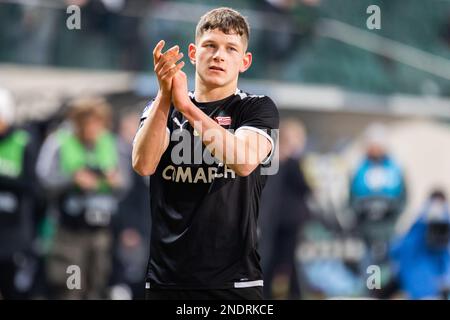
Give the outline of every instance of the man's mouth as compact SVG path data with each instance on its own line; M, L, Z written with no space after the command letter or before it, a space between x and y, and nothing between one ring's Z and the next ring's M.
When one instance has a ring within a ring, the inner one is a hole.
M212 70L225 72L223 71L226 71L222 68L217 66L210 66L209 69Z

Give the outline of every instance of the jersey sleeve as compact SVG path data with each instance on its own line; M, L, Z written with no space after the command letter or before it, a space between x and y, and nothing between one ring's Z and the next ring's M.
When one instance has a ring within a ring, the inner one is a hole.
M276 106L272 99L266 96L256 96L251 98L250 102L245 105L235 132L236 133L244 129L256 132L260 134L269 140L272 146L270 154L267 157L262 163L264 165L270 162L273 156L278 138L279 118L279 114Z

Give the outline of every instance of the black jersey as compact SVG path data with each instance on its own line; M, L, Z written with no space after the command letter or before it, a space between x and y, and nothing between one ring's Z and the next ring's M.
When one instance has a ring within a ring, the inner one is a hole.
M204 288L218 289L263 286L259 255L257 251L257 220L261 193L268 176L261 174L262 167L270 161L271 155L248 176L240 177L232 170L218 161L209 161L207 155L211 157L197 133L181 113L171 105L167 126L171 134L169 146L162 156L155 172L150 178L152 226L150 250L147 278L147 287L199 289ZM272 100L266 96L255 96L237 90L236 93L222 100L205 103L196 102L192 93L190 95L192 102L224 128L236 131L244 129L257 131L272 142L272 154L275 149L276 134L279 122L278 110ZM151 102L146 108L141 119L141 127L151 106Z

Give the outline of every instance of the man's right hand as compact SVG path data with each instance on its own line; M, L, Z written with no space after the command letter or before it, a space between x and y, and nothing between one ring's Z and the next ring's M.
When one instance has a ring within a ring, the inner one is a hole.
M171 48L164 53L161 52L165 43L162 39L155 47L153 52L154 64L154 70L157 77L162 94L170 97L172 88L172 79L176 72L180 70L184 65L183 61L177 64L175 63L182 58L183 54L179 52L179 47L175 46Z
M135 142L133 148L132 161L133 169L142 176L152 175L155 171L160 161L162 155L169 145L170 136L167 132L167 124L171 102L172 95L173 77L184 65L182 61L176 64L183 56L179 51L179 47L175 46L163 53L161 52L165 43L162 39L155 47L153 52L154 64L154 70L159 82L159 90L152 107L148 112L147 117L135 138Z

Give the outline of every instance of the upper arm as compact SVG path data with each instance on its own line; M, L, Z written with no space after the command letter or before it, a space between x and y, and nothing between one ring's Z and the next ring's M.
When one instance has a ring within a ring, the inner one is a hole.
M241 138L252 151L256 152L256 156L257 164L265 164L270 160L270 156L271 152L274 147L274 143L272 138L262 131L257 131L252 128L254 127L241 127L236 131L235 135L239 138Z
M166 129L166 132L164 142L163 149L163 153L165 152L168 147L170 140L170 131L167 127Z
M274 102L268 96L262 96L260 97L252 97L249 103L247 103L242 111L237 128L235 132L236 136L244 138L248 143L250 148L257 151L258 159L258 163L265 164L269 163L273 156L275 150L278 137L279 119L278 111Z
M153 105L154 99L148 103L144 109L141 116L139 125L133 141L133 146L139 137L141 132L141 128L142 128L149 115L151 109ZM170 131L168 127L166 127L166 131L163 144L163 153L164 153L168 146L170 141Z
M143 112L142 113L138 128L136 132L135 136L133 140L133 159L135 155L134 147L136 143L140 138L142 133L142 128L147 120L150 114L150 111L153 105L154 99L148 103L145 107ZM170 139L170 130L168 126L166 125L165 135L164 135L161 153L159 154L161 155L166 151L169 145Z

